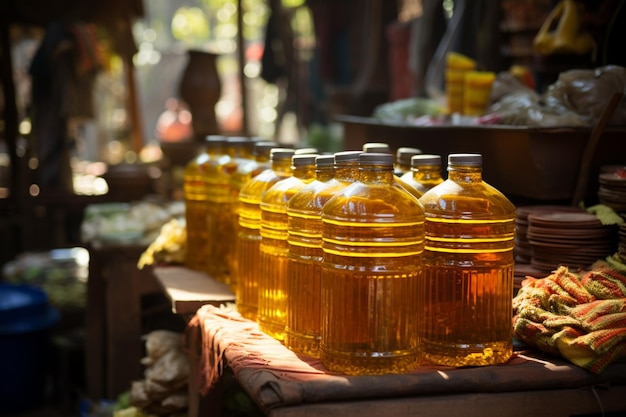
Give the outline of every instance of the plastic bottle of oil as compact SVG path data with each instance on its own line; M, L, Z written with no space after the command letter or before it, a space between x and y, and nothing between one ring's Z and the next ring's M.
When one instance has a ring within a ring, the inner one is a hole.
M401 178L406 184L414 188L422 195L427 191L443 182L443 179L441 175L441 155L423 154L411 156L411 170L403 175Z
M230 189L231 178L237 167L251 159L251 147L252 143L247 137L229 137L226 142L224 155L221 159L215 172L207 177L207 225L209 244L208 265L208 271L211 276L219 281L230 285L229 260L234 245L232 237L234 230L231 219L230 210L232 206Z
M394 169L395 174L400 177L411 170L411 156L421 154L422 152L419 148L409 147L399 147L396 152L396 156L395 160Z
M237 258L239 229L239 193L242 188L249 180L270 167L270 155L271 149L277 147L276 143L269 141L253 141L254 143L252 152L253 156L250 160L239 165L237 169L231 177L230 184L230 207L228 210L229 221L232 225L232 232L228 239L230 240L231 253L228 258L231 289L235 294L239 275Z
M411 372L418 365L418 342L417 331L419 316L416 302L424 240L424 213L421 203L394 181L393 154L362 153L360 157L359 180L340 191L325 204L322 211L322 231L324 258L322 262L320 359L329 370L350 374L379 374Z
M322 242L322 209L325 203L340 190L356 180L358 173L358 164L360 151L346 151L330 155L321 155L316 158L316 180L301 189L289 200L287 209L288 223L288 241L289 249L287 291L287 323L285 331L285 346L295 352L319 358L321 275L321 265L323 257Z
M511 324L514 259L515 206L500 192L482 180L482 154L450 154L448 158L448 179L424 194L421 198L425 213L425 246L423 260L423 277L420 282L418 303L420 307L420 350L425 362L454 366L477 366L504 363L512 356L512 328Z
M277 182L293 175L291 160L294 153L294 149L280 148L272 148L270 158L270 167L249 180L241 189L239 195L239 232L235 255L238 266L238 280L236 288L236 302L239 313L244 317L253 320L257 320L259 292L258 288L260 249L261 210L260 205L262 196L265 191Z
M186 165L184 172L183 190L184 190L186 224L187 234L187 248L185 262L186 266L195 270L208 272L208 255L207 204L207 184L205 180L206 173L219 164L219 160L223 155L226 138L222 136L212 135L205 138L204 151Z
M286 322L286 286L287 276L288 244L287 240L288 230L287 205L289 200L296 192L309 183L315 180L315 164L316 154L302 154L292 156L293 176L277 182L263 194L260 205L261 211L261 226L260 263L258 285L259 290L258 313L257 321L261 330L279 340L283 340Z

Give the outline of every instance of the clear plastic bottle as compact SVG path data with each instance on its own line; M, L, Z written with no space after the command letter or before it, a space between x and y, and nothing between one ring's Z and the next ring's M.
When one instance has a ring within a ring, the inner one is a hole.
M209 243L208 264L208 271L211 276L219 281L230 285L229 261L234 245L233 234L234 230L231 218L231 179L238 166L251 160L251 149L252 143L247 137L229 137L225 145L225 154L217 170L207 180L207 226Z
M259 294L258 285L260 258L261 199L264 192L277 182L292 175L291 159L294 153L294 149L278 148L273 148L270 157L270 167L249 180L241 189L239 195L239 233L235 256L237 257L238 281L236 288L236 302L239 313L244 317L253 320L257 320Z
M512 356L512 299L514 264L515 206L499 191L482 180L482 154L450 154L448 158L448 179L424 194L421 199L425 213L425 247L423 259L423 277L420 282L418 303L420 307L420 349L424 361L449 366L478 366L504 363Z
M418 362L418 342L417 331L419 316L416 302L424 240L424 216L422 204L394 181L393 154L362 153L360 157L359 180L340 191L325 204L322 211L322 224L323 250L321 294L322 298L320 353L321 362L330 370L350 374L372 374L405 373L415 369Z
M204 151L186 165L184 172L183 183L187 237L187 247L185 263L188 268L208 273L208 259L209 248L207 224L207 184L205 179L208 172L214 170L223 154L226 141L225 136L211 135L205 138Z
M288 253L289 248L287 240L288 232L287 204L291 197L301 188L315 180L315 164L316 154L301 154L292 156L292 162L293 176L277 182L263 193L260 204L261 212L261 236L258 287L259 298L257 320L262 331L279 340L283 340L286 323L286 292Z
M427 191L444 181L441 175L441 155L423 154L411 156L411 170L403 175L401 179L404 183L414 188L422 195Z
M287 209L288 223L288 239L289 249L287 291L287 323L285 331L285 346L295 352L305 354L312 357L319 357L321 276L321 265L323 257L322 242L322 209L325 203L340 190L356 180L358 175L358 164L360 151L346 151L330 155L324 155L316 157L316 180L301 189L289 200Z
M396 152L396 155L394 169L395 174L400 177L411 170L411 157L422 153L421 149L412 147L399 147Z
M231 244L231 252L228 259L231 289L235 294L239 275L237 258L239 229L239 208L240 210L239 195L240 191L247 182L260 173L270 167L270 155L271 149L277 147L276 143L269 141L253 141L253 158L246 162L240 164L231 177L230 184L230 207L228 211L229 221L232 225Z

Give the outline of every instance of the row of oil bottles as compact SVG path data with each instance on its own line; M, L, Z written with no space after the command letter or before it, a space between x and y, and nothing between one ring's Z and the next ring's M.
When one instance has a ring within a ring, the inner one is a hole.
M448 154L447 179L443 179L441 155L425 155L418 149L401 147L394 155L385 143L366 143L361 150L339 152L332 155L318 155L314 149L294 149L279 147L274 143L241 138L207 137L205 151L186 166L184 183L188 241L187 267L204 271L231 286L236 295L237 310L245 317L257 321L261 330L284 343L293 352L319 358L327 370L347 374L407 373L426 363L454 366L477 366L504 363L512 356L511 312L514 262L515 207L503 194L483 180L481 154Z

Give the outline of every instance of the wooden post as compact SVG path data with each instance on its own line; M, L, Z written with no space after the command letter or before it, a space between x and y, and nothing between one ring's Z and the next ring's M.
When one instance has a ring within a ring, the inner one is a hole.
M140 111L138 101L138 95L132 54L125 54L123 55L124 73L126 83L127 95L127 110L129 114L131 129L131 136L130 140L132 149L135 153L139 154L143 146L143 129L141 121Z
M244 69L245 65L245 42L243 34L243 15L242 0L237 0L237 52L239 67L239 79L241 91L242 121L242 135L247 136L249 131L249 124L247 108L248 104L248 95L246 86Z

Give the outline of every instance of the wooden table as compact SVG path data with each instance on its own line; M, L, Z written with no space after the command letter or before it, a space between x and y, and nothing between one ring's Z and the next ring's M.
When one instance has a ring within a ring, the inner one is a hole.
M230 303L235 303L235 296L226 284L218 282L206 273L195 271L185 267L175 266L166 266L164 267L154 267L153 273L165 293L170 300L172 307L172 311L188 320L192 318L200 307L207 304L218 307ZM217 390L207 396L200 395L197 374L199 359L201 352L200 345L192 345L187 343L188 356L190 360L191 375L188 388L189 398L189 416L197 416L203 414L203 410L209 410L214 407L219 408L218 404L221 398Z
M240 317L232 304L234 297L228 288L205 274L182 267L156 267L152 272L170 300L174 312L191 318L186 331L186 344L190 359L189 400L189 417L221 416L224 404L223 385L219 382L206 387L206 366L208 355L216 354L208 346L215 348L224 366L262 413L271 417L311 416L324 415L328 417L357 415L361 417L388 415L408 415L434 417L466 416L470 417L499 416L526 417L568 417L577 415L598 416L603 412L611 416L626 415L626 362L615 363L599 375L592 374L562 359L548 356L532 350L516 351L517 357L505 365L480 368L466 368L426 367L405 375L363 376L341 376L327 372L318 360L296 355L275 340L259 331L257 324Z
M517 356L505 365L462 369L438 367L421 368L410 374L374 376L347 376L328 374L318 361L304 357L299 357L268 336L259 332L255 324L230 313L222 321L211 306L201 307L188 329L187 336L192 352L199 353L192 365L192 380L202 381L206 368L203 364L217 352L207 351L215 348L245 391L264 413L270 417L335 416L348 416L371 417L404 415L438 417L462 416L467 417L501 416L522 417L568 417L577 415L598 416L603 412L611 416L626 415L626 362L615 363L599 375L595 375L566 361L530 350L517 352ZM219 384L214 384L201 399L200 405L190 408L189 417L221 415Z
M114 399L121 393L129 390L131 381L142 377L144 369L140 361L144 354L144 343L142 339L142 297L147 294L158 293L162 291L149 266L141 271L137 267L137 262L147 245L137 244L106 244L95 242L88 246L90 255L89 276L87 287L86 328L86 350L85 354L87 393L90 399Z
M193 316L200 307L206 304L210 304L215 306L219 306L223 304L235 302L235 296L226 284L216 281L206 273L195 271L185 267L179 266L162 266L153 268L153 273L164 291L170 300L172 305L172 311L176 314L184 316Z
M129 390L132 381L142 379L145 368L140 362L144 354L144 342L142 337L146 330L144 323L147 313L142 305L144 296L165 294L171 304L171 315L180 316L182 330L187 320L194 315L199 307L205 304L219 305L235 301L235 297L226 284L217 282L206 274L178 266L152 266L139 270L136 264L147 245L139 244L116 244L95 242L88 247L90 254L89 277L87 291L86 340L86 372L88 396L92 399L115 399L119 394Z

